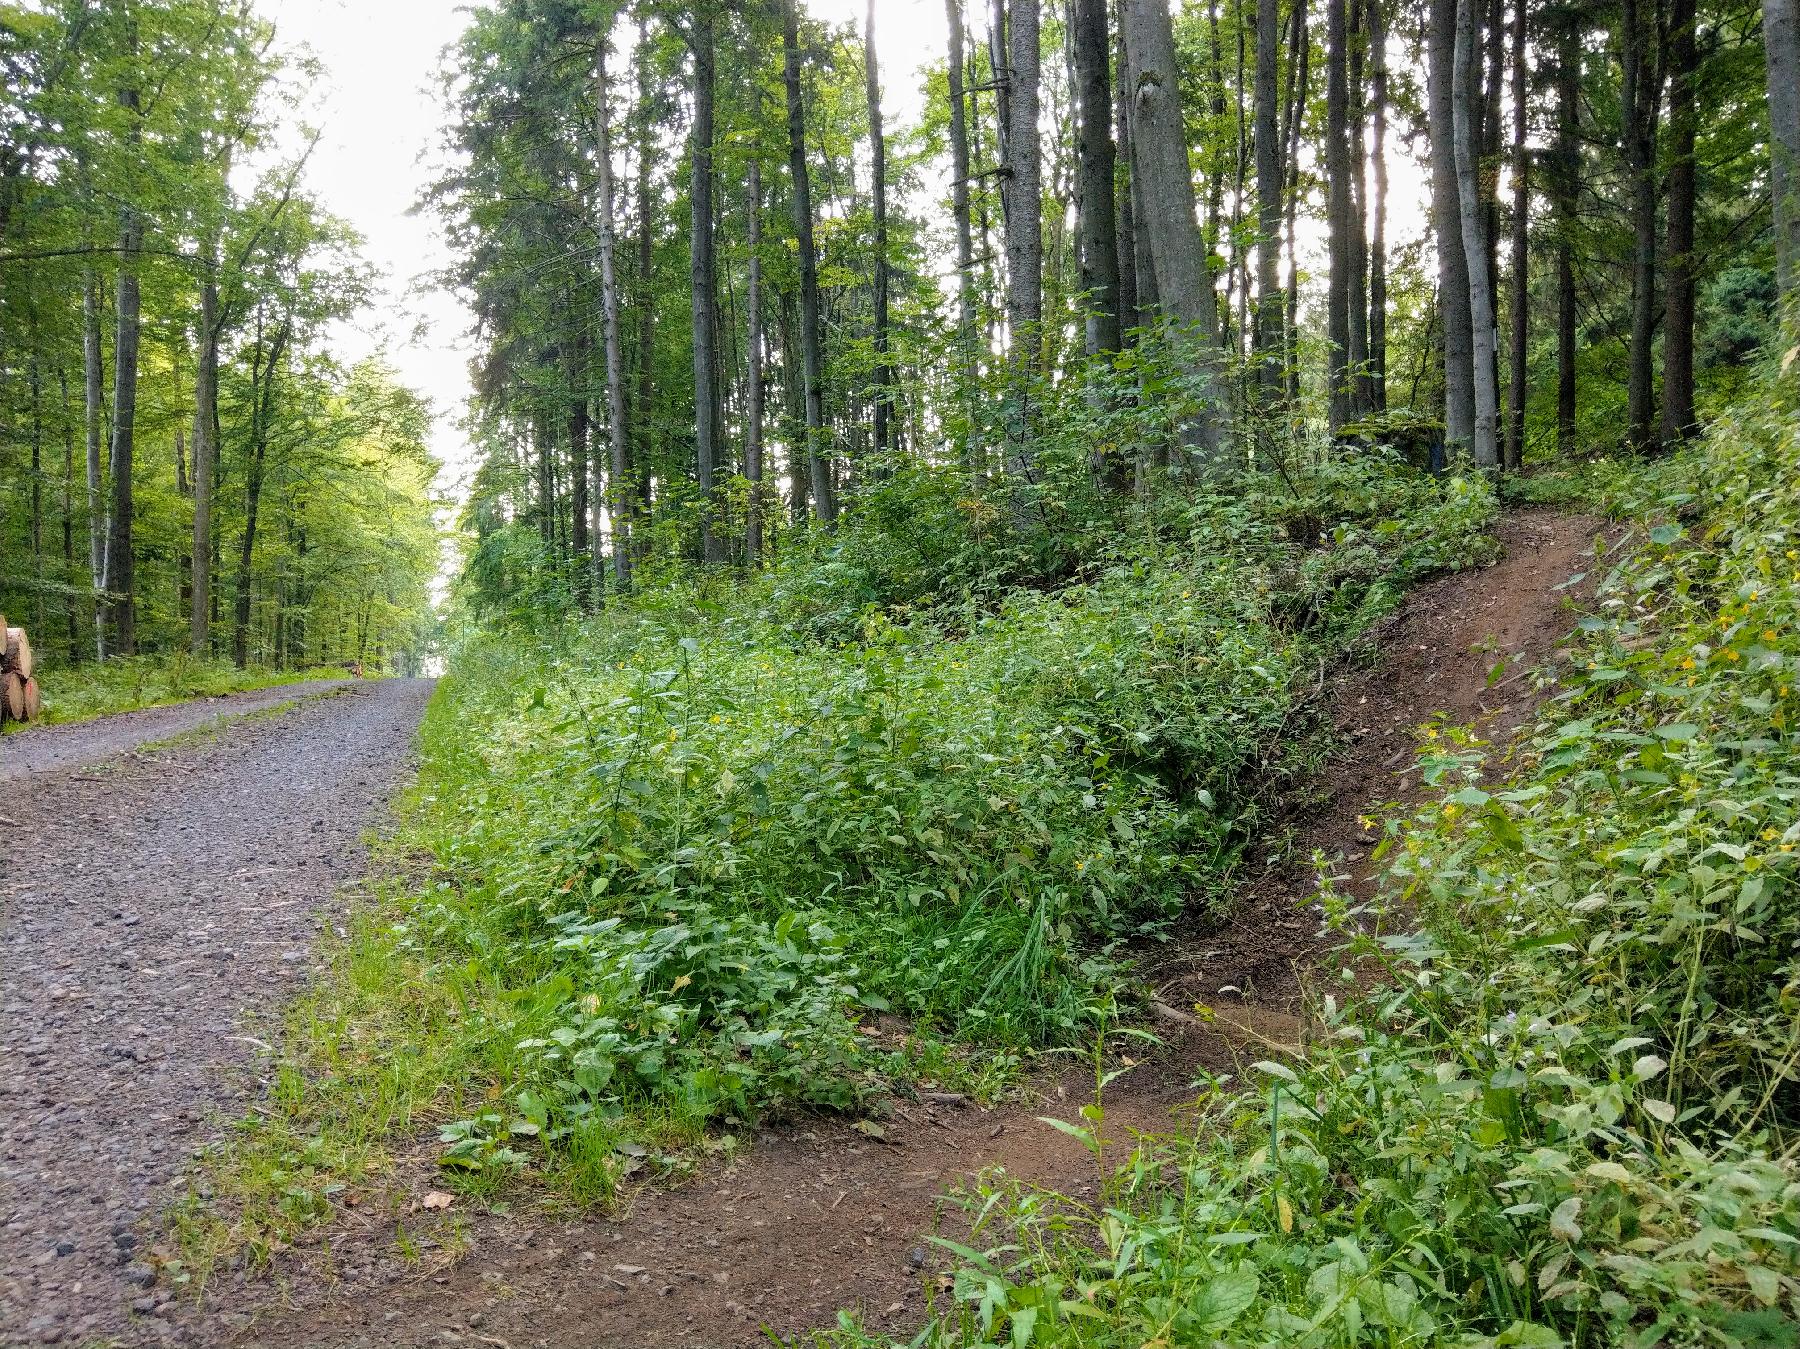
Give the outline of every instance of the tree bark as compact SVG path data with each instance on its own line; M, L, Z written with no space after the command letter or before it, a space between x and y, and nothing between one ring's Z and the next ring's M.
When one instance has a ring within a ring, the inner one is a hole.
M1297 403L1301 393L1298 311L1299 281L1297 223L1300 192L1299 148L1310 91L1309 44L1306 3L1292 4L1288 86L1284 112L1285 178L1285 246L1289 266L1284 327L1286 346L1287 393L1290 403Z
M693 340L694 398L697 485L701 500L701 556L708 566L723 561L722 539L718 536L715 473L718 455L719 382L716 343L717 322L716 259L713 199L716 70L715 23L710 0L703 0L693 14L694 116L690 145L690 291Z
M1032 446L1033 388L1043 347L1042 317L1043 273L1041 150L1039 131L1040 83L1040 33L1038 0L1009 0L1007 30L1008 67L1004 79L1006 98L1003 192L1007 264L1007 309L1010 375L1006 470L1016 481L1028 482L1034 479Z
M1622 115L1625 162L1630 185L1630 214L1633 237L1631 264L1631 318L1627 384L1627 443L1632 450L1651 448L1656 433L1653 373L1653 347L1655 335L1657 241L1656 122L1661 93L1652 52L1654 16L1645 12L1644 0L1623 0L1621 17Z
M1772 174L1779 284L1782 293L1791 302L1800 296L1800 0L1762 0L1766 59L1766 84L1771 132Z
M1145 266L1139 245L1129 124L1128 67L1121 26L1113 41L1113 82L1115 159L1115 212L1120 308L1121 336L1140 328L1144 322L1145 292L1140 279Z
M136 655L133 535L134 513L134 440L140 335L140 289L138 269L143 237L143 223L131 207L124 208L120 239L120 260L115 299L116 320L112 442L110 459L111 501L104 570L114 650L122 656Z
M1364 0L1371 65L1371 141L1373 188L1370 225L1368 326L1369 398L1371 411L1384 412L1387 406L1387 308L1388 300L1386 230L1388 180L1386 144L1388 98L1387 27L1382 0Z
M1467 451L1475 439L1475 407L1469 264L1464 245L1455 134L1456 35L1460 0L1430 0L1428 71L1428 113L1432 191L1432 223L1436 237L1438 265L1438 307L1442 316L1445 387L1445 425L1447 449Z
M88 545L90 577L94 598L95 659L103 662L107 655L105 612L106 576L105 542L107 531L103 495L102 464L102 407L104 380L102 350L99 279L92 268L85 270L83 300L84 410Z
M958 374L964 397L964 468L972 474L975 468L973 451L976 389L980 373L970 193L971 168L964 75L963 9L960 0L945 0L948 33L949 133L952 167L951 200L956 239L958 310L957 343Z
M1556 248L1558 360L1557 387L1557 445L1559 456L1574 452L1577 410L1577 313L1573 246L1580 170L1579 117L1581 58L1581 22L1576 11L1569 10L1560 17L1557 41Z
M1528 381L1529 327L1529 178L1530 160L1526 145L1528 76L1527 49L1529 0L1516 0L1512 46L1512 209L1510 241L1510 298L1509 413L1506 441L1506 468L1516 472L1522 468L1525 430L1525 407Z
M1351 225L1353 214L1348 117L1346 0L1326 0L1326 123L1324 157L1327 186L1327 224L1329 255L1327 303L1327 331L1328 427L1333 434L1356 417L1354 393L1351 382Z
M605 498L608 502L614 577L619 589L628 589L631 582L632 500L623 350L621 332L621 302L617 268L610 97L610 82L606 63L609 33L596 34L594 91L596 103L595 129L597 145L597 233L601 268L603 344L610 462ZM596 579L603 579L604 565L597 538L593 547ZM648 340L640 357L648 370Z
M1661 441L1667 448L1678 444L1696 431L1694 358L1695 286L1693 258L1696 204L1696 98L1694 84L1698 70L1695 0L1672 0L1669 22L1671 80L1669 118L1672 145L1667 183L1663 341L1663 399Z
M820 300L809 173L806 159L805 118L801 87L797 0L782 0L785 92L786 96L792 210L799 257L801 301L800 327L807 472L804 481L799 473L794 475L795 517L804 518L808 482L814 510L822 524L831 525L836 519L836 501L823 448L823 379L820 345Z
M751 568L759 567L764 553L764 343L762 266L761 260L763 191L760 159L753 153L748 169L747 201L746 374L744 472L749 487L746 516L746 561ZM760 115L760 96L756 101Z
M587 394L591 344L587 331L588 316L580 306L571 306L564 318L568 330L565 342L566 430L570 467L570 544L575 566L585 573L592 568L589 532L589 436L591 419ZM580 588L586 597L591 588L584 579ZM597 485L601 476L596 467L593 475Z
M634 529L638 517L648 518L653 511L652 487L655 441L655 420L653 416L655 320L652 170L654 123L649 71L648 10L640 10L637 33L638 97L636 214L637 240L637 315L635 412L623 422L637 433L637 454L627 468L635 470L635 481L615 475L614 523L623 520ZM615 552L615 578L629 586L635 534L626 541L622 574ZM635 486L637 495L635 504L630 496Z
M216 224L209 227L201 243L200 312L192 442L193 514L191 541L191 578L189 600L189 650L196 659L211 655L210 629L212 558L212 499L218 453L218 364L221 318L218 277L220 237Z
M1123 21L1131 96L1132 170L1137 185L1141 242L1149 248L1161 314L1197 342L1204 398L1208 401L1189 426L1188 439L1207 467L1218 460L1224 445L1224 405L1217 367L1217 309L1196 215L1196 199L1188 151L1167 0L1123 0Z
M1254 145L1257 192L1257 304L1253 345L1259 386L1266 401L1272 401L1280 391L1284 346L1280 265L1283 169L1279 123L1278 57L1281 38L1279 0L1257 0L1254 81Z
M1463 243L1468 276L1473 365L1474 421L1471 454L1477 468L1491 468L1498 464L1497 428L1496 329L1488 264L1485 212L1479 185L1480 31L1474 8L1479 0L1458 0L1454 44L1453 135Z
M1081 287L1085 296L1085 348L1089 355L1118 352L1122 344L1119 261L1115 199L1116 156L1113 138L1109 40L1106 0L1073 0L1073 33L1078 99L1078 149Z
M872 336L875 361L873 395L873 440L878 472L892 449L894 371L891 363L889 302L890 278L888 243L886 151L881 108L878 60L875 45L875 20L876 0L868 0L865 27L865 87L870 130L872 166L871 196L874 252L872 275Z
M1364 19L1364 0L1352 0L1349 19L1348 100L1349 231L1348 238L1348 316L1352 406L1355 417L1365 416L1371 404L1368 364L1368 285L1367 174Z

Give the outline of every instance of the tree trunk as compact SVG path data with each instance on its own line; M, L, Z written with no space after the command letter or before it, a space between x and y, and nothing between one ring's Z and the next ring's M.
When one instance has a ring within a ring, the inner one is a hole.
M1432 189L1432 223L1438 245L1438 306L1442 316L1445 383L1445 425L1447 449L1467 451L1475 439L1475 404L1468 254L1464 246L1458 170L1455 143L1456 34L1460 7L1458 0L1431 0L1428 63L1428 111Z
M749 164L746 210L747 223L746 342L746 389L744 474L749 486L746 520L746 561L751 568L760 566L764 551L764 339L761 250L762 244L761 216L763 197L760 159L753 153ZM762 99L756 98L758 115Z
M1371 65L1371 142L1373 186L1370 227L1368 325L1369 399L1371 411L1384 412L1387 406L1387 305L1388 299L1386 233L1388 178L1386 155L1386 137L1388 100L1387 27L1382 0L1364 0Z
M1529 156L1526 144L1527 120L1526 104L1528 87L1527 40L1529 0L1515 0L1512 52L1512 210L1510 244L1510 327L1509 418L1506 439L1506 468L1516 472L1522 468L1525 431L1525 410L1528 376L1529 306Z
M836 499L823 450L823 379L820 344L820 300L809 173L806 159L805 120L801 86L797 0L782 0L784 57L784 82L786 95L792 208L799 258L801 301L800 328L807 474L813 505L819 520L828 526L836 520ZM794 482L796 518L805 515L806 486L796 473Z
M1116 154L1113 140L1110 53L1106 0L1074 0L1072 33L1077 77L1081 287L1085 297L1085 348L1089 355L1118 352L1122 343L1119 260L1115 200Z
M701 501L701 560L710 565L723 561L723 547L716 528L716 487L718 391L716 265L713 200L714 112L716 77L715 25L710 0L695 7L693 19L694 115L690 146L690 190L691 222L690 291L693 338L694 398L697 485Z
M232 651L234 663L239 670L248 666L254 550L276 386L283 357L291 330L285 321L268 347L266 367L253 368L252 381L253 400L250 433L250 455L246 473L245 516L236 576Z
M955 230L958 299L957 364L964 404L965 467L972 475L974 468L975 393L979 377L979 356L970 193L971 167L963 73L964 64L963 15L961 0L945 0L949 40L947 74L949 86L949 133L952 167L952 211Z
M1463 244L1468 275L1473 364L1474 422L1471 453L1478 468L1491 468L1498 464L1497 428L1496 331L1488 265L1485 212L1479 185L1478 133L1480 104L1480 29L1474 9L1479 0L1459 0L1454 42L1453 136Z
M570 543L575 566L585 574L591 567L589 528L589 451L590 413L587 394L591 344L587 329L588 315L581 306L571 305L565 320L568 330L565 342L566 428L570 466ZM590 588L584 580L580 588L585 597ZM597 483L601 475L595 471L594 477Z
M1281 41L1279 0L1257 0L1254 82L1254 142L1257 194L1257 305L1253 346L1259 384L1267 401L1272 401L1280 389L1284 347L1280 259L1283 168L1279 124L1279 46Z
M1123 0L1123 21L1131 96L1132 171L1139 195L1139 233L1150 254L1158 301L1163 315L1197 342L1207 405L1189 427L1189 441L1208 465L1217 460L1224 446L1224 406L1217 368L1217 305L1196 217L1196 199L1190 165L1167 0Z
M894 374L891 362L889 322L890 269L888 247L886 146L882 120L878 62L875 45L875 0L868 0L865 29L865 79L872 159L872 209L874 237L872 289L874 369L873 410L874 455L880 472L893 446L893 396Z
M92 268L85 270L83 302L84 406L87 506L87 526L90 578L94 596L94 619L96 659L103 662L107 655L105 615L106 572L105 567L105 541L107 532L103 500L102 463L102 406L104 379L102 352L99 280Z
M1800 0L1762 0L1767 94L1771 132L1772 172L1779 284L1782 294L1791 302L1800 296Z
M1652 446L1656 434L1653 371L1653 346L1655 337L1657 240L1656 127L1660 90L1652 53L1654 15L1645 12L1644 0L1623 0L1621 17L1622 123L1626 166L1630 183L1630 210L1633 238L1631 265L1631 320L1627 383L1627 437L1629 448L1641 451Z
M1327 182L1327 226L1329 253L1327 307L1327 331L1328 427L1333 434L1355 418L1355 402L1350 375L1351 342L1350 295L1352 198L1348 126L1346 0L1326 0L1326 142L1323 155Z
M1301 392L1298 315L1299 283L1297 223L1300 192L1299 146L1310 92L1309 42L1306 3L1295 3L1292 8L1288 86L1284 104L1285 186L1285 245L1289 265L1284 326L1288 400L1297 403Z
M646 519L652 514L652 467L654 463L655 421L653 416L655 320L653 211L651 165L654 152L654 129L649 70L648 9L640 11L637 35L638 68L637 295L638 317L635 416L624 424L637 429L637 453L635 459L636 482L618 476L615 464L614 491L618 494L613 515L615 529L621 520L631 525L641 515ZM628 538L621 574L615 542L615 577L628 587L633 556ZM638 491L635 505L630 495L634 486Z
M1006 98L1003 192L1007 265L1007 314L1010 349L1011 385L1007 415L1007 473L1017 481L1034 481L1032 446L1033 386L1043 348L1042 316L1043 274L1041 151L1039 132L1040 80L1040 27L1037 0L1010 0L1007 29L1008 66L1004 79Z
M1574 452L1577 410L1577 313L1573 245L1580 171L1579 112L1581 61L1581 22L1575 10L1561 15L1557 41L1556 247L1558 360L1557 389L1557 448L1562 457Z
M615 581L622 591L631 584L632 501L621 324L621 303L617 267L610 97L610 85L606 63L609 33L596 34L595 73L597 164L597 231L601 268L603 340L610 463L605 498L608 504ZM594 544L594 562L597 579L603 578L604 566L597 538ZM640 358L648 371L649 339L645 333ZM641 168L647 179L647 164Z
M1696 202L1696 104L1694 84L1698 68L1695 0L1672 0L1669 22L1671 79L1669 108L1672 149L1668 173L1663 352L1664 357L1662 443L1672 448L1696 430L1694 364L1695 287L1693 258Z
M140 290L138 270L144 228L134 209L127 207L123 212L115 305L116 319L112 446L110 459L111 503L104 571L115 650L122 656L136 655L133 535L134 513L133 481L134 442L140 333Z
M1114 74L1112 82L1115 153L1115 220L1121 337L1143 325L1145 298L1140 282L1143 264L1138 241L1132 156L1130 147L1128 69L1121 28L1115 36L1112 55Z
M221 318L218 280L219 231L216 225L209 226L201 246L200 313L192 442L193 513L191 543L191 578L189 600L189 652L200 660L210 655L210 631L212 555L212 501L218 452L218 364Z
M64 443L64 469L60 503L63 569L63 578L66 588L64 601L68 658L72 665L80 659L80 627L75 604L76 567L74 538L75 444L67 370L59 361L58 380L62 412L61 419Z
M1360 419L1371 406L1368 364L1368 278L1366 101L1364 83L1366 52L1364 41L1364 0L1352 0L1350 15L1348 85L1348 151L1349 179L1348 290L1349 359L1353 415Z

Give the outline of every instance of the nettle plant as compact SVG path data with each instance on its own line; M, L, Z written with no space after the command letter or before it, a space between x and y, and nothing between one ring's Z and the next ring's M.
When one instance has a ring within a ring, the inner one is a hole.
M1440 796L1413 818L1388 825L1386 891L1366 910L1328 894L1329 919L1346 935L1345 969L1382 970L1371 992L1321 1002L1312 1039L1298 1060L1257 1063L1248 1083L1205 1087L1201 1127L1191 1139L1147 1141L1107 1167L1104 1193L1091 1205L993 1177L975 1195L976 1237L921 1344L1143 1345L1148 1344L1782 1345L1800 1341L1800 914L1797 891L1800 677L1800 426L1791 391L1776 391L1717 427L1701 451L1643 476L1616 509L1646 525L1550 681L1544 715L1510 783L1491 781L1494 748L1452 727L1427 728L1424 767ZM1098 1150L1098 1104L1074 1128ZM845 1343L873 1343L847 1322Z

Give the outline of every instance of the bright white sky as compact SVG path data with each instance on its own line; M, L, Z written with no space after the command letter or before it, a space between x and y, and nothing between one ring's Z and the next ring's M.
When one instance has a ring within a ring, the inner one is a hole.
M308 47L326 68L321 80L305 91L304 121L322 132L307 178L328 209L349 221L365 238L365 255L384 275L382 298L364 321L337 334L337 350L350 361L382 349L408 385L430 397L438 414L433 449L448 466L451 485L471 466L458 425L469 385L470 315L455 295L432 284L429 276L449 259L430 218L408 215L430 174L444 116L438 80L443 49L459 35L467 21L468 6L460 0L258 0L258 8L275 23L281 47ZM893 124L916 122L922 101L920 68L939 59L947 46L943 0L878 0L876 42L882 68L885 109ZM1418 172L1410 161L1393 163L1391 235L1395 243L1417 235ZM819 18L862 25L866 0L804 0L808 9ZM288 150L300 142L297 127L285 139Z

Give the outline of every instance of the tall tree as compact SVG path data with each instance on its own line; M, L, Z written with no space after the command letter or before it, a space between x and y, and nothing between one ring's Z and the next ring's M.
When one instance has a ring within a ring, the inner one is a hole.
M630 587L632 490L625 392L625 376L621 327L621 301L617 267L610 96L607 60L610 32L603 30L595 35L594 82L597 176L595 213L601 274L603 351L610 460L606 498L608 503L614 578L621 589ZM597 539L594 551L597 578L603 567Z
M723 543L717 528L715 475L718 461L719 364L716 346L717 326L716 251L713 199L715 137L716 27L711 0L704 0L694 8L691 24L694 79L694 110L690 144L690 275L693 348L696 475L701 501L702 560L710 565L724 560Z
M1208 404L1190 424L1189 440L1205 462L1216 463L1224 448L1225 409L1217 369L1217 304L1197 219L1195 195L1167 0L1123 0L1122 21L1131 94L1132 177L1138 192L1139 241L1150 253L1159 307L1166 318L1196 341Z
M1699 68L1695 0L1671 0L1668 17L1670 153L1668 157L1664 254L1663 364L1661 442L1666 446L1676 445L1696 430L1694 351L1695 305L1695 257L1697 106L1695 84Z
M1479 24L1476 15L1477 0L1457 0L1452 93L1453 142L1463 244L1469 284L1474 420L1471 454L1476 467L1488 468L1498 464L1497 426L1498 404L1495 319L1488 257L1486 220L1479 184L1480 169L1478 139L1481 102Z
M1348 39L1345 0L1326 0L1326 122L1324 155L1328 197L1327 222L1329 257L1327 305L1327 366L1329 426L1334 433L1357 416L1351 374L1351 295L1353 195L1351 185L1351 157L1348 124Z
M872 333L875 362L873 399L874 405L873 438L877 462L884 461L892 447L894 375L890 351L890 274L888 230L886 144L882 118L879 72L875 41L876 0L869 0L865 22L864 67L871 150L871 190L874 255L872 270Z
M1257 0L1254 81L1254 144L1257 197L1257 302L1254 342L1259 385L1271 397L1281 388L1285 341L1282 329L1282 296L1280 266L1283 171L1279 119L1278 61L1281 36L1279 0Z
M129 202L121 206L115 303L114 383L111 451L109 469L112 490L103 576L115 649L122 656L136 655L134 525L134 455L140 337L141 287L139 273L144 236L144 220L134 205ZM127 143L134 146L141 144L141 92L135 86L122 88L117 101L127 114ZM132 30L127 49L135 60L137 46L134 20L126 19Z
M1443 335L1446 440L1451 448L1467 452L1475 440L1474 337L1471 322L1469 261L1463 238L1463 217L1455 143L1456 38L1460 0L1430 0L1428 42L1428 113L1431 184L1431 214L1438 264L1437 304Z
M1079 203L1081 287L1085 297L1085 347L1089 354L1118 352L1122 344L1119 262L1115 197L1116 157L1112 128L1111 47L1106 0L1074 0L1071 21L1077 83Z
M948 124L951 155L951 202L956 241L957 292L957 355L962 374L961 384L971 400L979 373L979 364L975 267L970 195L971 166L964 81L964 53L963 11L960 0L945 0L948 34ZM965 405L964 414L969 445L964 454L973 470L973 407Z
M782 0L784 63L792 211L799 258L801 300L800 331L805 432L805 476L793 473L796 514L803 514L808 485L818 520L828 525L836 520L836 500L823 447L823 373L820 342L820 299L809 171L806 156L805 124L798 31L797 0Z
M1581 21L1579 8L1570 4L1562 10L1557 19L1557 124L1555 153L1555 250L1557 277L1557 444L1559 454L1566 455L1574 449L1577 409L1577 303L1574 261L1574 242L1580 174Z
M1772 172L1779 284L1782 294L1792 301L1800 292L1800 0L1762 0L1767 97L1771 135Z
M746 211L746 362L744 475L749 487L746 514L746 560L751 567L759 566L763 559L765 539L764 496L764 386L765 370L762 262L762 232L763 186L760 154L753 152L748 168Z
M1371 170L1373 178L1373 194L1370 211L1368 349L1370 406L1373 411L1385 411L1387 404L1387 351L1388 268L1386 243L1388 172L1386 144L1389 86L1385 0L1364 0L1371 73Z
M1628 182L1632 233L1631 270L1631 309L1627 383L1627 444L1638 451L1651 446L1655 432L1653 357L1656 319L1657 225L1656 133L1660 99L1660 73L1654 47L1656 41L1654 4L1647 8L1643 0L1622 0L1620 37L1622 138Z
M1510 266L1509 417L1505 440L1506 468L1515 471L1522 469L1529 346L1529 180L1530 158L1527 146L1527 92L1529 81L1527 46L1529 0L1515 0L1511 54L1512 136L1511 168L1512 205L1510 225Z
M1007 472L1016 479L1028 482L1034 474L1031 446L1033 421L1032 390L1045 340L1042 330L1043 270L1041 151L1039 128L1040 86L1040 26L1037 0L1010 0L1007 16L1007 69L1005 73L1004 203L1007 268L1007 312L1011 377L1007 421Z

